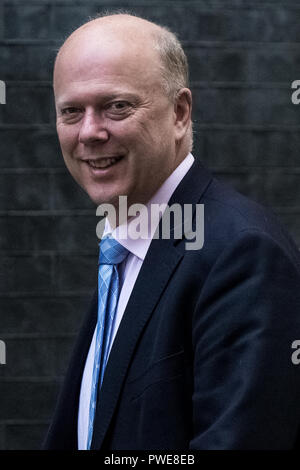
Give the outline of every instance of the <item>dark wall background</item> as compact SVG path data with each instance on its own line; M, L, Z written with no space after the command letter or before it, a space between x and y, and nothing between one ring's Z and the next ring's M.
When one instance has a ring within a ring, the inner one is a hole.
M51 84L51 74L55 49L66 35L92 15L106 8L129 8L134 12L173 28L182 40L190 62L192 89L194 94L195 152L215 174L232 184L243 193L273 208L300 245L300 108L291 103L291 82L300 78L300 2L295 0L269 1L131 1L17 0L0 2L0 78L7 84L7 104L0 106L0 338L6 343L7 365L0 365L0 449L31 449L38 448L46 430L75 337L96 281L97 246L95 210L85 194L79 189L65 170L55 133L55 117Z

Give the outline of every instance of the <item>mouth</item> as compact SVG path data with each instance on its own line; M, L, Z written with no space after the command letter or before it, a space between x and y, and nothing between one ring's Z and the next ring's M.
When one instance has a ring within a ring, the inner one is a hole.
M93 169L100 170L106 169L118 163L118 162L124 158L124 156L118 156L114 157L109 157L105 158L93 159L84 160L84 161L89 167Z

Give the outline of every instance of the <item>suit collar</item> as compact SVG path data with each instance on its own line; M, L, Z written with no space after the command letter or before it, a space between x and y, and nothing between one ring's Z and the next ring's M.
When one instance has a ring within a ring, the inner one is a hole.
M97 407L94 425L94 432L91 449L100 449L103 443L119 399L129 366L131 362L137 342L151 315L170 278L184 255L184 242L179 244L180 240L157 238L152 241L141 269L121 322L111 350ZM173 194L168 204L197 204L211 180L211 175L202 165L196 158L194 163Z
M200 201L200 199L210 183L213 177L210 171L205 168L202 164L199 158L196 157L193 164L188 172L179 184L169 201L170 205L177 203L181 205L186 204L195 204Z

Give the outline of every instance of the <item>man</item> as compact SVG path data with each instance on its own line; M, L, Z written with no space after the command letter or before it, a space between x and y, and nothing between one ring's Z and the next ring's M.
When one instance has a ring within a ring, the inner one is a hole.
M155 203L186 205L204 204L204 246L200 249L186 250L186 237L175 238L172 225L169 239L154 236L138 240L118 238L118 230L108 216L103 239L100 244L99 287L79 335L54 417L44 445L45 449L156 449L173 450L200 449L287 449L296 446L300 414L298 399L300 388L300 371L291 359L293 342L300 338L300 268L298 250L283 229L267 211L219 182L190 153L192 141L191 120L191 93L188 87L186 58L176 38L167 30L140 18L118 14L92 20L74 32L66 41L58 53L54 73L54 87L57 115L57 130L65 162L71 174L97 205L110 203L117 211L116 225L122 227L131 221L120 217L119 196L127 196L127 204L143 203L148 208ZM116 244L114 250L125 253L121 262L104 262L109 285L116 281L113 297L100 270L107 253L101 253L101 244L108 241ZM105 322L103 314L114 311L113 325ZM108 340L102 331L111 330Z

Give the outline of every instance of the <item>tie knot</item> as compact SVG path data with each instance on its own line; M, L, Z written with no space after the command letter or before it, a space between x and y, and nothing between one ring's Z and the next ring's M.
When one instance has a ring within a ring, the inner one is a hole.
M121 263L126 257L128 255L129 251L116 240L110 236L104 237L101 241L99 245L100 249L99 256L99 264L109 264L109 265Z

